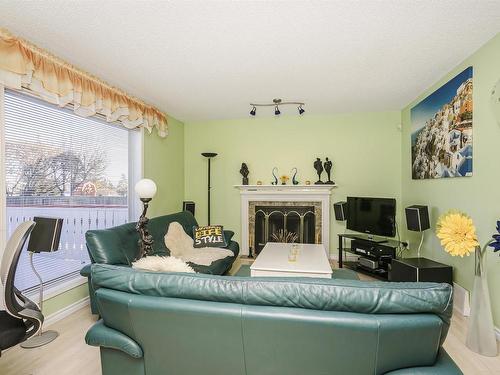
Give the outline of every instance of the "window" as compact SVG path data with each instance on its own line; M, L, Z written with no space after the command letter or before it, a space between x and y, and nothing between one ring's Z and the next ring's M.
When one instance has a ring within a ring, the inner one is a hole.
M71 110L61 108L13 91L5 90L4 99L4 112L6 211L7 239L20 222L31 219L35 216L59 217L64 219L59 250L53 253L42 253L34 255L34 263L45 284L54 285L75 277L83 266L89 262L85 241L85 232L90 229L99 229L119 225L129 221L129 181L130 167L129 148L138 132L109 124L96 117L84 118L74 114ZM15 284L20 290L27 291L39 284L31 268L27 252L23 251L19 264Z

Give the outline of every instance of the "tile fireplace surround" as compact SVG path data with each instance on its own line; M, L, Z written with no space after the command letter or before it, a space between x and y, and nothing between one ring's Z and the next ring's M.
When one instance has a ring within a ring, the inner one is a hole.
M331 207L330 200L332 190L337 185L328 185L237 185L234 187L240 190L241 213L241 228L242 228L240 249L242 255L249 255L249 248L254 246L255 220L255 206L302 206L306 205L314 207L316 219L316 242L325 244L325 250L329 257L330 229L330 211Z

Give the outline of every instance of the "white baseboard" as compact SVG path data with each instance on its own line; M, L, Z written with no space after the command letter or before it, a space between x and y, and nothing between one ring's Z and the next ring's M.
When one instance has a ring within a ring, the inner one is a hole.
M454 309L458 311L461 315L466 316L470 315L470 292L458 284L454 282L453 285L453 299Z
M90 300L88 296L84 298L71 304L60 310L53 313L45 318L44 323L44 327L47 327L61 320L82 308L90 304Z

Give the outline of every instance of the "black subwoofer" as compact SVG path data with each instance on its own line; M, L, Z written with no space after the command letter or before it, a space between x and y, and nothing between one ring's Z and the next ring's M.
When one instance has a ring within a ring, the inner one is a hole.
M183 211L187 211L191 212L194 217L195 214L195 203L192 201L183 201Z

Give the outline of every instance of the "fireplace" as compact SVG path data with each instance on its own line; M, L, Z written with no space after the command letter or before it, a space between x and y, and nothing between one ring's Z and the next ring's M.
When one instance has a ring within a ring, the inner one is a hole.
M329 255L330 205L330 199L331 191L336 185L240 185L234 186L240 190L241 202L241 240L240 244L241 254L258 254L267 242L289 242L293 241L301 243L324 244L325 250ZM287 241L283 241L283 234L289 236Z
M318 215L318 220L321 221L321 213L319 207L319 202L252 202L250 210L251 220L254 224L250 231L253 241L255 254L259 254L267 242L292 242L313 244L321 238L320 231L322 227L316 225L316 215Z

